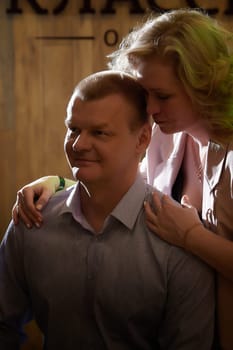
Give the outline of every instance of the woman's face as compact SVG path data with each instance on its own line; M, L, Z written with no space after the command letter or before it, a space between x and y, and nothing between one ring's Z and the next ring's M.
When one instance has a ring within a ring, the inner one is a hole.
M152 116L154 121L159 125L161 131L168 134L181 131L185 131L191 133L194 129L200 128L201 118L194 108L191 100L185 91L183 86L175 74L174 68L170 61L161 59L155 56L151 56L138 62L136 69L136 75L138 80L147 92L147 108L148 114Z

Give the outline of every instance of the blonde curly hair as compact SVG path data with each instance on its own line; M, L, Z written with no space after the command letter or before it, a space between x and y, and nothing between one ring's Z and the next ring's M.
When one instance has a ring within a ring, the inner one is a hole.
M153 55L171 59L174 65L178 79L181 81L187 93L200 114L208 123L211 137L216 141L225 142L233 137L233 57L232 52L233 34L226 29L215 20L202 11L197 9L178 9L159 15L149 15L143 23L133 29L123 40L118 50L109 55L111 61L108 66L112 69L116 69L126 71L132 75L137 67L137 62L148 56Z

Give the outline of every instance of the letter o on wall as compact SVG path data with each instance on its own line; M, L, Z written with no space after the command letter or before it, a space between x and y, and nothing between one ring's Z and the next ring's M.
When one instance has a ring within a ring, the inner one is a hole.
M104 35L104 41L107 46L115 46L118 42L118 35L117 31L113 29L110 29L106 31Z

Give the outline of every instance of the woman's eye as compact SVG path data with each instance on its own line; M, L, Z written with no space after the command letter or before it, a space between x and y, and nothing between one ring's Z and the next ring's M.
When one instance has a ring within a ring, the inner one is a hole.
M148 92L147 93L146 95L148 99L149 97L159 100L166 100L170 98L171 96L171 94L159 92L155 90L154 92L153 90Z
M170 95L165 95L159 94L161 95L157 95L158 99L162 100L166 100L170 98Z

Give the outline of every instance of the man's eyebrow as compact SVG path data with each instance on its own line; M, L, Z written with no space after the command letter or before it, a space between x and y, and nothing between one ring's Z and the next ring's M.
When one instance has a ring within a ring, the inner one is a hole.
M109 127L108 123L104 122L102 123L98 123L91 125L91 129L101 128L105 128ZM72 125L72 121L70 119L66 117L64 120L65 125L67 126Z
M92 128L104 128L108 127L108 125L105 121L104 123L97 123L92 126Z

